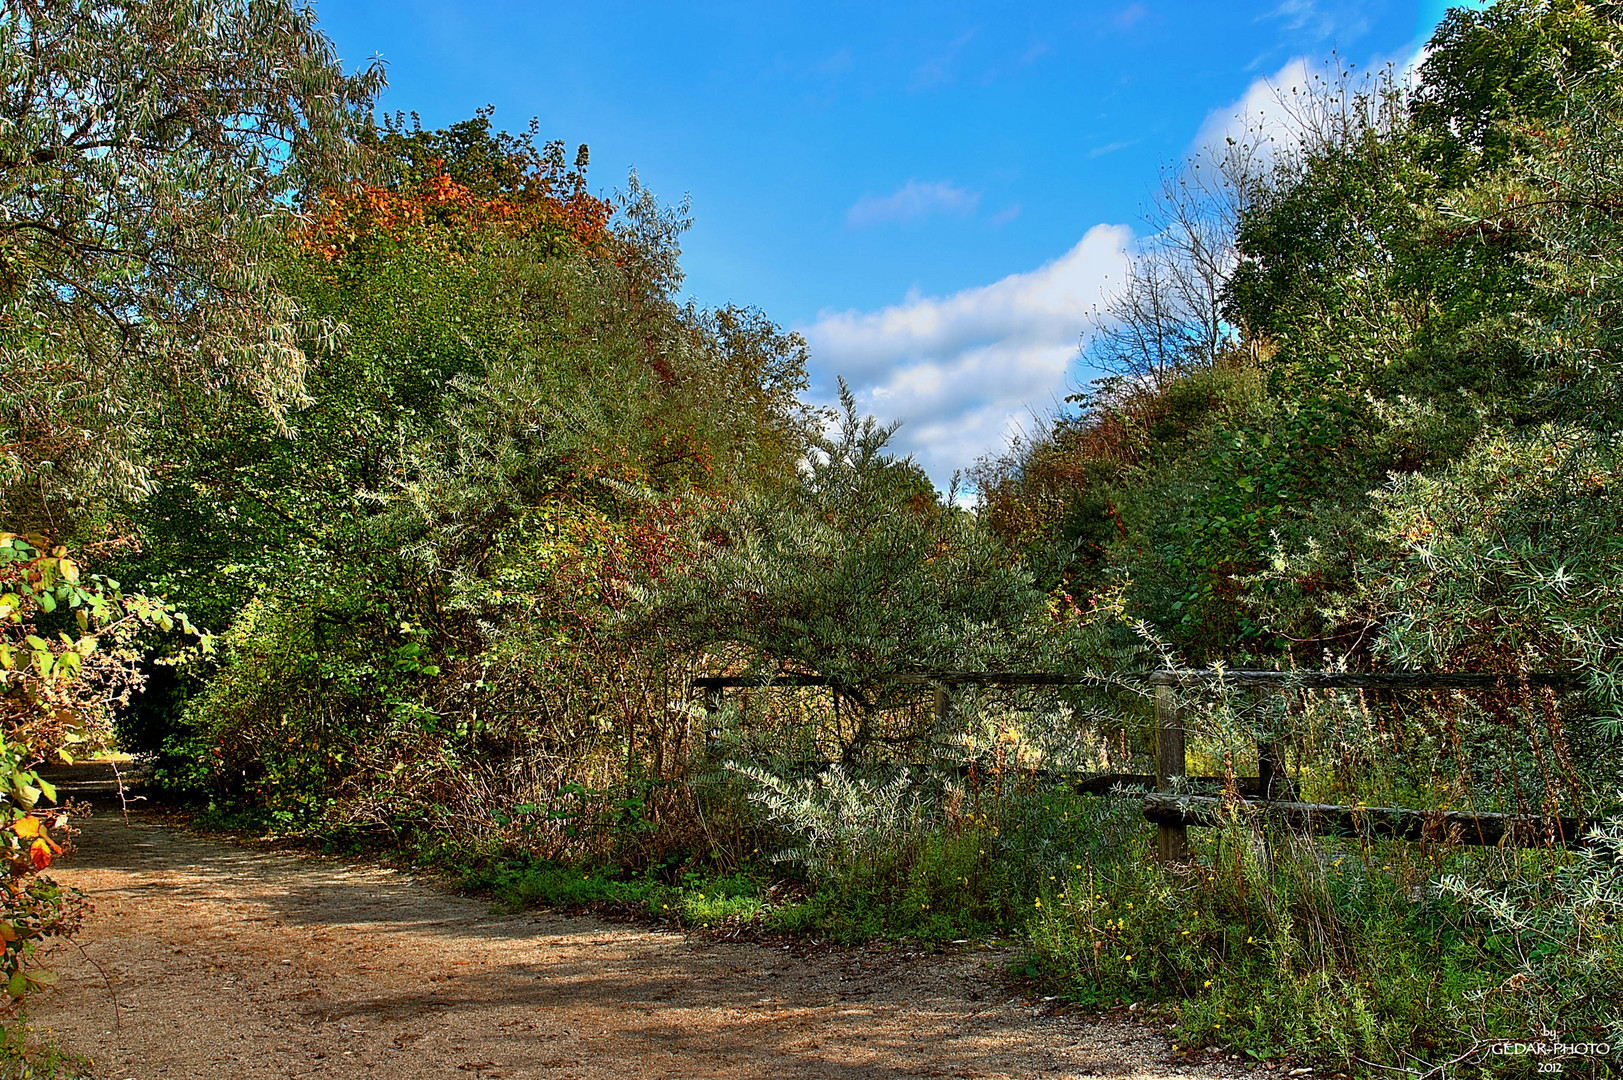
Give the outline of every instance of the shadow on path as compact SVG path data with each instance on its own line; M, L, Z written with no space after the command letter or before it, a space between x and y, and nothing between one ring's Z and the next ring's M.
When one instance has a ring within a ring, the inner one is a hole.
M1157 1077L1225 1075L1218 1068L1169 1066L1166 1040L1125 1021L1043 1016L998 989L993 978L1004 957L982 951L949 956L856 952L799 957L782 948L709 942L675 933L547 913L493 914L485 904L391 870L355 861L239 848L134 817L127 826L114 809L86 821L78 855L57 876L89 893L96 906L84 945L112 982L119 1016L102 976L71 949L58 948L49 962L61 972L62 991L36 1006L34 1019L113 1078L254 1078L312 1076L573 1078L768 1077L792 1080L921 1077Z

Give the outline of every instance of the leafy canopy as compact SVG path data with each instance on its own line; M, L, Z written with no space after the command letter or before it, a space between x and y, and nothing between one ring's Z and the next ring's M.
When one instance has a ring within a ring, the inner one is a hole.
M354 137L382 80L380 68L346 77L310 9L282 0L93 0L21 0L0 10L0 363L0 481L12 526L48 525L26 494L31 480L79 497L125 494L145 489L151 472L138 453L139 432L186 416L200 394L243 391L275 416L299 399L307 362L300 334L309 332L304 313L279 280L270 253L286 232L288 203L297 193L355 176L360 164Z

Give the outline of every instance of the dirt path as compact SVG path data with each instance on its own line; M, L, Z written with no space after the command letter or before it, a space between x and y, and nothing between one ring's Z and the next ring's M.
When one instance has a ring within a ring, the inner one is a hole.
M341 860L243 849L104 811L86 823L79 853L58 877L89 892L96 905L85 942L114 984L120 1021L101 975L70 950L54 953L63 989L35 1007L34 1020L69 1048L93 1058L105 1078L275 1078L323 1075L416 1078L682 1078L1109 1077L1220 1076L1229 1068L1170 1066L1167 1041L1131 1023L1046 1015L997 988L986 951L950 956L849 953L800 956L781 947L716 943L674 933L548 913L492 914L486 904L385 869Z

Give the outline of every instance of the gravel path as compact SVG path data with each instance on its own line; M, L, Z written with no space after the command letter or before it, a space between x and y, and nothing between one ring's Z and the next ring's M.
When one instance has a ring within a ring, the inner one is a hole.
M352 861L241 848L104 811L86 822L75 858L60 867L59 879L89 891L96 907L85 934L86 949L110 978L118 1007L99 973L71 949L58 948L49 962L61 973L61 991L36 1004L33 1020L69 1048L94 1059L100 1077L250 1080L324 1075L394 1078L769 1078L833 1080L904 1077L1177 1077L1237 1075L1238 1067L1171 1065L1166 1040L1128 1021L1049 1016L996 986L996 954L827 953L703 940L676 933L548 913L493 914L487 905L395 871Z

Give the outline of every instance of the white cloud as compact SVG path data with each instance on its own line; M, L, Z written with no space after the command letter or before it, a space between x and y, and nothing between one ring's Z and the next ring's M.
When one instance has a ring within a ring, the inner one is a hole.
M1002 447L1037 415L1047 412L1067 390L1067 378L1092 314L1112 283L1122 281L1133 233L1125 226L1098 225L1089 231L1070 251L1042 267L944 297L926 297L911 293L903 302L874 311L824 312L812 325L801 328L810 345L813 370L826 397L837 375L846 378L863 409L884 420L899 419L905 422L895 441L899 451L912 454L943 487L953 472Z
M946 181L924 182L910 180L890 196L863 195L847 212L847 224L856 229L889 222L907 222L938 214L966 216L974 211L980 199L980 193L957 187Z
M1137 140L1117 141L1092 148L1086 154L1087 158L1093 159L1110 154L1133 145Z
M964 32L915 70L909 88L915 92L949 85L955 81L957 62L960 54L976 35L979 28L972 28Z
M1426 54L1422 44L1412 51L1376 56L1360 68L1334 54L1315 60L1302 56L1293 57L1274 74L1253 80L1238 100L1209 112L1187 151L1189 157L1201 162L1223 158L1229 139L1244 146L1256 146L1256 160L1265 165L1281 152L1301 148L1305 134L1315 129L1328 130L1326 118L1368 107L1378 96L1379 84L1389 76L1400 88L1413 85Z
M1116 13L1112 18L1112 22L1117 29L1123 31L1129 31L1150 12L1140 3L1133 3Z
M1313 81L1307 57L1294 57L1273 75L1254 79L1239 99L1209 112L1190 147L1190 156L1205 158L1221 157L1227 140L1242 142L1257 140L1262 146L1295 145L1300 141L1302 126L1293 104L1310 91Z
M1339 38L1344 42L1359 38L1368 31L1368 21L1360 4L1322 3L1318 0L1284 0L1260 18L1278 20L1287 32L1302 32L1320 41Z
M992 215L989 220L990 224L996 227L1000 227L1013 221L1019 217L1022 211L1022 204L1018 200L1004 209Z

